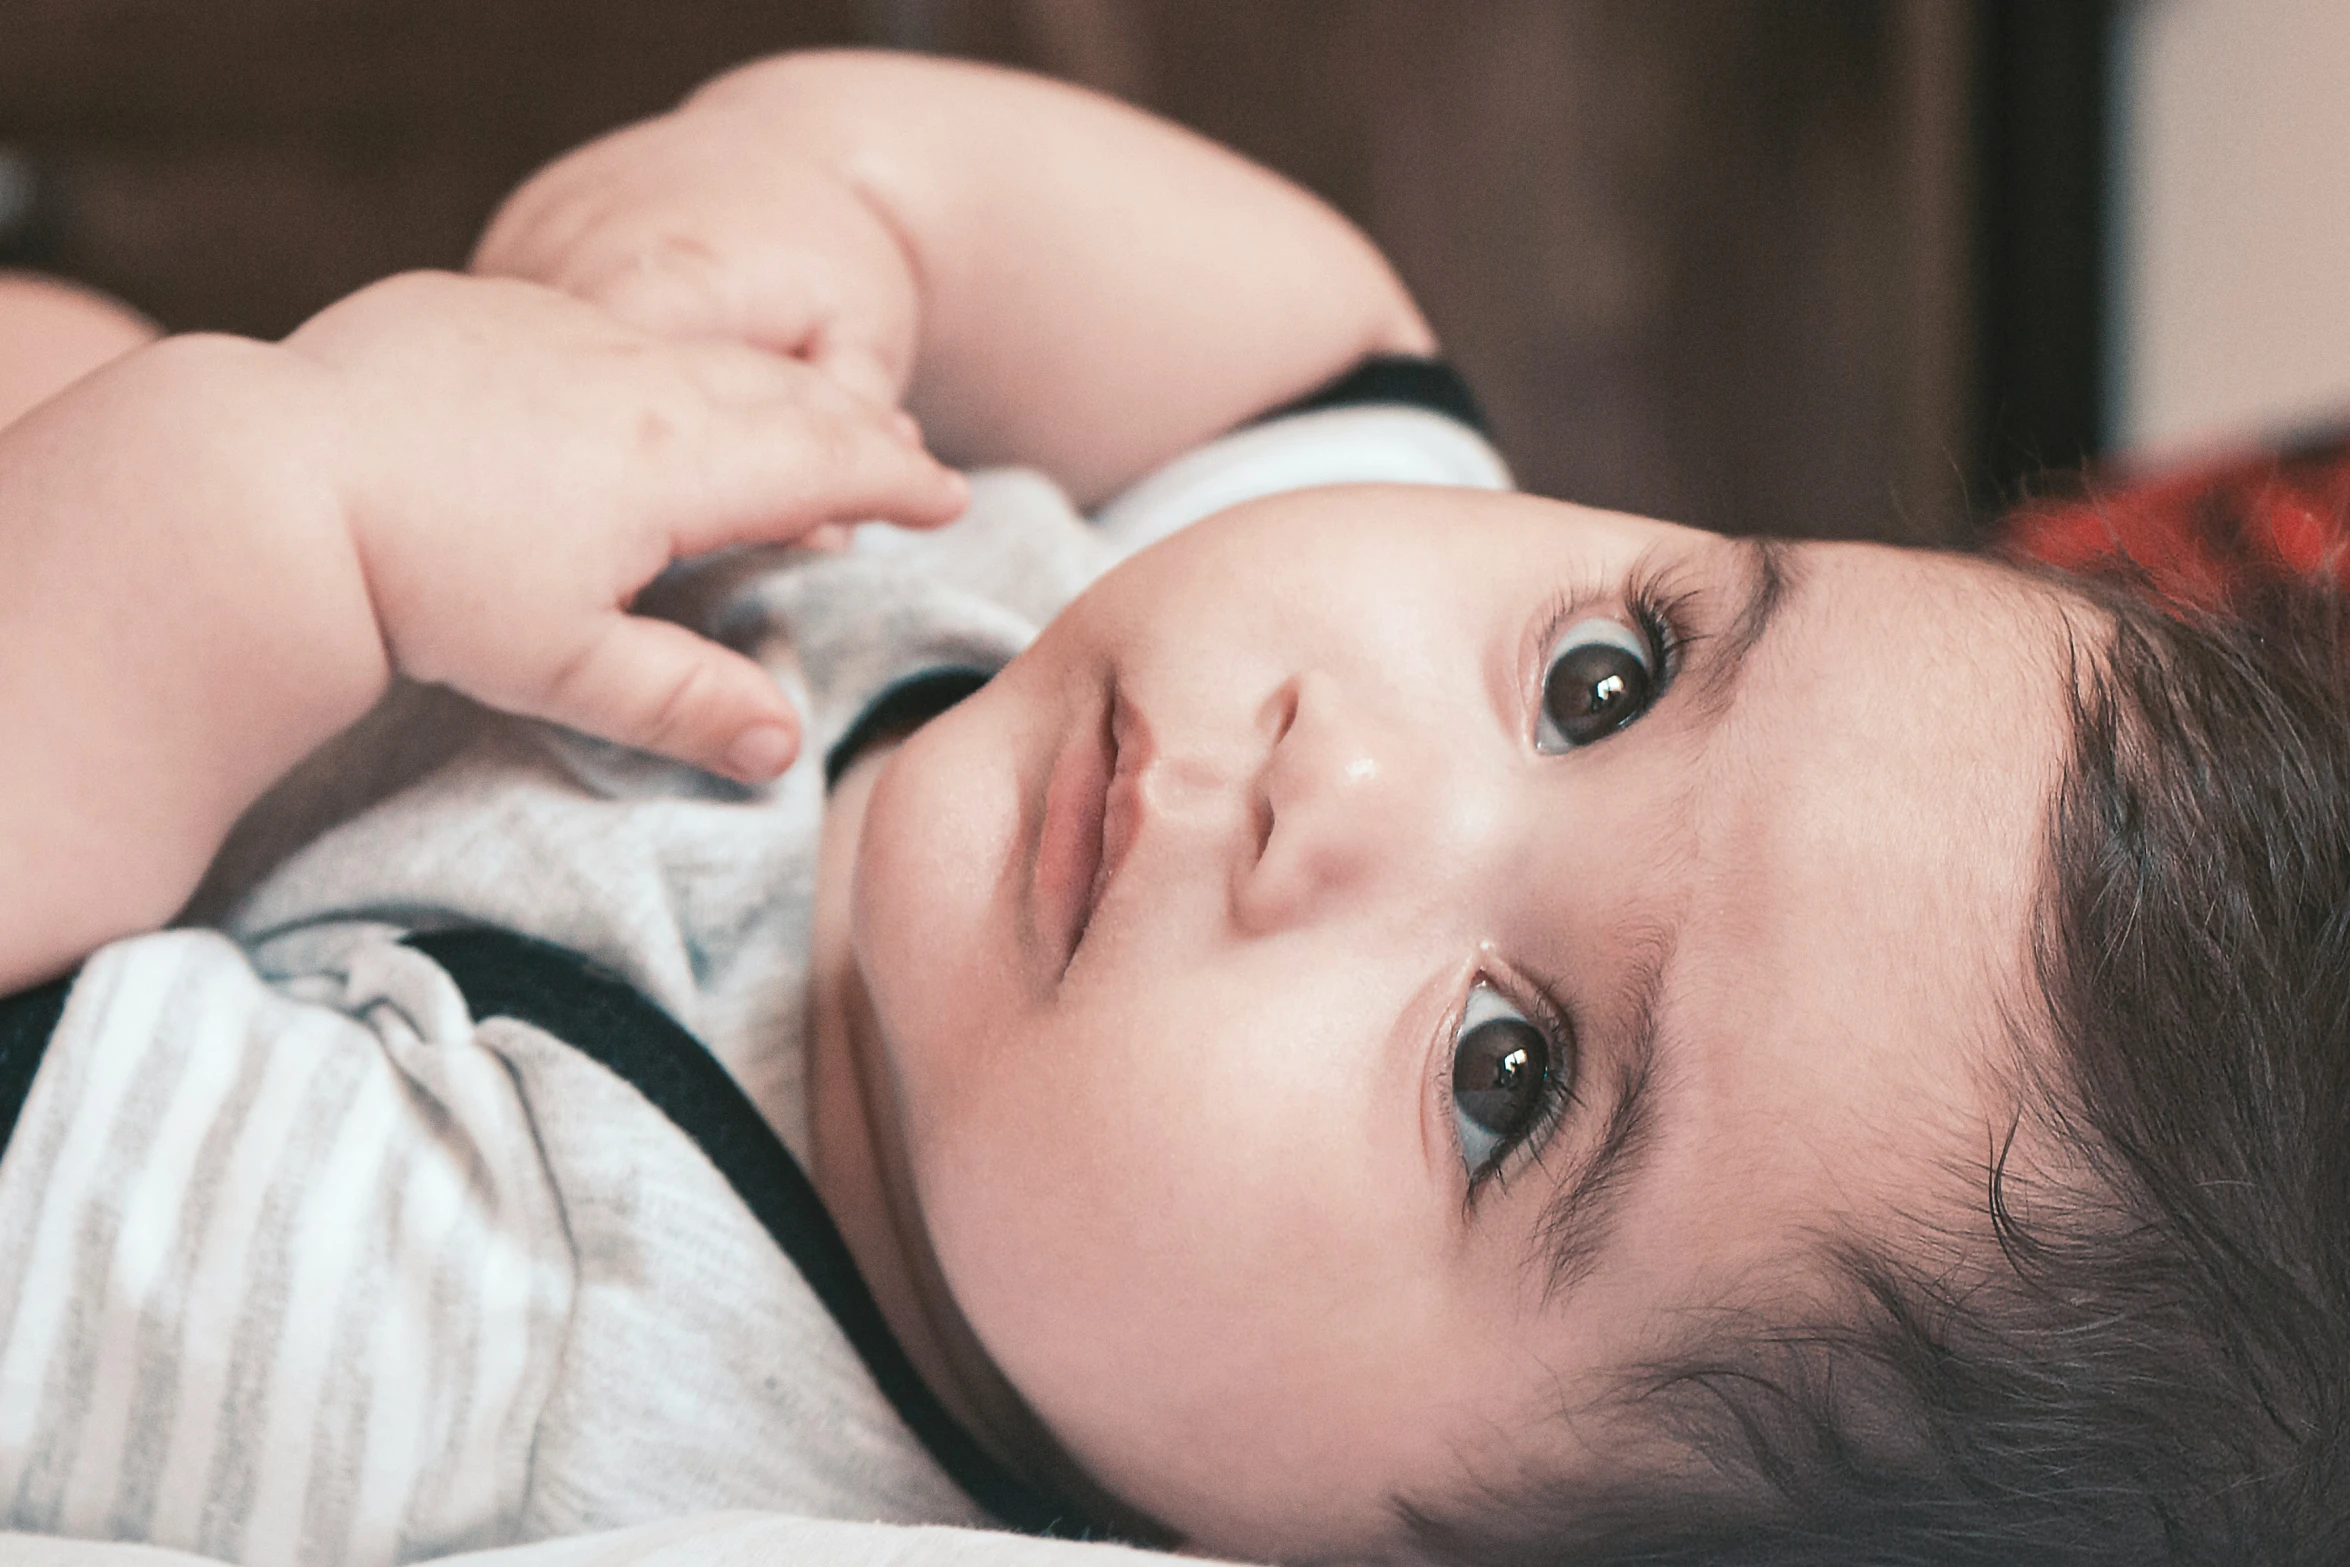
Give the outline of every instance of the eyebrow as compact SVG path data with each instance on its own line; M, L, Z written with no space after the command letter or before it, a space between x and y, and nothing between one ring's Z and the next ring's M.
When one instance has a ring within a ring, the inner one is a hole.
M1778 619L1798 579L1792 545L1777 538L1751 537L1736 541L1745 579L1736 610L1722 631L1707 644L1696 701L1703 719L1717 723L1727 712L1756 650Z
M1588 1272L1606 1246L1624 1194L1652 1140L1656 1119L1656 1069L1659 1052L1659 1010L1666 976L1679 932L1677 927L1655 931L1636 964L1629 992L1624 1046L1616 1064L1616 1085L1597 1143L1550 1202L1537 1230L1549 1260L1545 1298L1566 1289ZM1728 712L1754 653L1778 619L1796 581L1793 551L1785 540L1750 537L1739 542L1747 579L1735 615L1706 651L1699 697L1705 718L1716 723Z
M1649 1144L1654 1125L1654 1084L1658 1045L1657 1008L1671 951L1670 934L1642 958L1634 977L1625 1047L1616 1064L1616 1083L1604 1125L1592 1151L1582 1159L1571 1180L1563 1181L1540 1221L1538 1233L1548 1260L1545 1299L1567 1289L1589 1271L1606 1245L1625 1190Z

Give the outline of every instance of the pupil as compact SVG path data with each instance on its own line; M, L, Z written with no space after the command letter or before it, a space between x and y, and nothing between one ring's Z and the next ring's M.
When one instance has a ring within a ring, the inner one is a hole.
M1585 744L1603 737L1636 718L1650 698L1651 674L1636 654L1612 643L1592 642L1576 646L1559 657L1546 672L1543 701L1550 718L1570 743Z
M1524 1020L1503 1018L1487 1020L1465 1031L1456 1047L1453 1071L1454 1100L1461 1111L1479 1127L1505 1140L1532 1122L1548 1072L1548 1047L1539 1030Z

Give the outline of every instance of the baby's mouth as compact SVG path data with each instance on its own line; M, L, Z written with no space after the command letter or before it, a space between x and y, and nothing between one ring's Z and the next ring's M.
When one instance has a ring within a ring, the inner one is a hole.
M1108 727L1112 771L1105 795L1095 872L1086 902L1085 925L1089 923L1141 831L1144 813L1142 779L1154 751L1149 729L1121 689L1112 684L1108 706Z
M1105 687L1100 703L1072 733L1055 760L1046 784L1034 874L1039 926L1055 941L1065 974L1121 864L1139 834L1143 815L1139 777L1152 749L1146 727L1113 683Z
M1046 781L1033 876L1037 926L1060 954L1064 974L1091 919L1101 877L1106 798L1117 769L1113 719L1115 695L1105 687L1097 707L1090 705L1059 751Z

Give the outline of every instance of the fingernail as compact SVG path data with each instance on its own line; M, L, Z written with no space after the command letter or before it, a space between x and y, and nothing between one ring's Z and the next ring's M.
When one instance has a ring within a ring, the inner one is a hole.
M793 739L788 730L776 724L755 724L738 735L727 753L726 764L730 775L745 781L766 781L781 773L793 754Z

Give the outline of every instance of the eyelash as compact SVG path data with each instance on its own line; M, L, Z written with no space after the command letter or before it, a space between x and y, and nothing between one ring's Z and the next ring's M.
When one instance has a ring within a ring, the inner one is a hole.
M1693 592L1672 590L1660 572L1646 566L1635 567L1621 594L1621 613L1647 644L1656 669L1656 688L1650 705L1664 696L1695 638L1682 629ZM1592 616L1601 594L1569 590L1555 595L1537 621L1538 633L1529 643L1524 663L1528 672L1529 712L1539 708L1547 659L1553 646L1578 621Z

